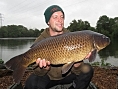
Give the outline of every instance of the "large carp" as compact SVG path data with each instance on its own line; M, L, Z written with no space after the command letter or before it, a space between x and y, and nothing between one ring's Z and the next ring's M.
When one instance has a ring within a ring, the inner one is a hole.
M100 50L104 48L110 43L110 39L106 36L102 34L93 31L87 30L83 30L85 31L81 31L71 32L67 33L56 36L53 36L40 41L32 45L30 49L24 53L20 55L16 56L12 58L8 61L5 63L6 67L12 70L13 70L13 77L15 82L18 83L19 83L24 73L27 66L35 62L37 58L45 59L49 61L50 61L51 64L55 65L62 64L67 65L66 67L62 67L62 72L63 74L67 72L69 68L73 65L73 63L84 60L91 52L92 54L89 60L92 61L96 58L95 57L94 55Z

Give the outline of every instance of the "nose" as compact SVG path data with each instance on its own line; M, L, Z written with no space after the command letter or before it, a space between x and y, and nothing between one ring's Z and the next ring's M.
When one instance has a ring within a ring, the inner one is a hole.
M62 22L62 18L60 17L58 17L58 22Z

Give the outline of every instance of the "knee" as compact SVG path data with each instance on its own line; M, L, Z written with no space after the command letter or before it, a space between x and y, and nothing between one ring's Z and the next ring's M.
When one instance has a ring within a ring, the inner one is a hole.
M28 78L25 83L25 88L23 89L35 89L37 85L37 81L38 83L36 76L37 75L31 74Z
M48 76L49 75L40 76L33 74L32 73L26 81L25 85L25 89L46 89L46 87L50 80Z

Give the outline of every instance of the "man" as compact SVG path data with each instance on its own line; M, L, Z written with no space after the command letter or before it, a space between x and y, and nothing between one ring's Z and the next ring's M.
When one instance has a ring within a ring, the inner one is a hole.
M72 83L72 86L68 89L86 89L90 82L93 75L93 71L92 67L88 64L83 63L83 61L79 62L74 64L72 68L67 74L63 76L61 73L61 71L62 65L56 66L50 66L50 62L49 61L45 61L45 59L42 59L38 58L36 62L37 65L39 65L39 67L35 69L33 75L32 73L26 81L25 88L23 89L47 89L59 84L67 84ZM44 17L45 15L45 20L49 28L46 28L42 33L36 40L35 42L42 40L48 37L53 36L64 33L69 32L68 30L64 28L64 20L65 16L63 11L62 8L56 5L53 5L49 7L45 10Z

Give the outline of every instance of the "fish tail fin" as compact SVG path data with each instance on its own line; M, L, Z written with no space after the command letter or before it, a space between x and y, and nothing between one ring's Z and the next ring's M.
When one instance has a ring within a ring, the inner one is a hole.
M5 63L6 68L7 68L11 70L13 70L13 78L15 83L20 83L20 79L21 80L26 68L27 67L23 65L22 62L23 58L23 54L16 56L12 58L8 61Z

